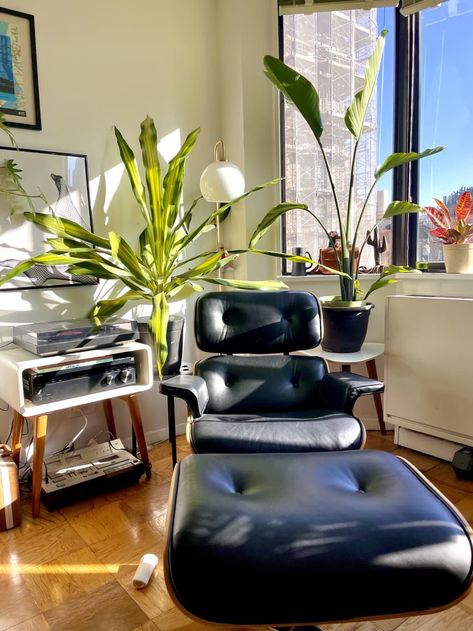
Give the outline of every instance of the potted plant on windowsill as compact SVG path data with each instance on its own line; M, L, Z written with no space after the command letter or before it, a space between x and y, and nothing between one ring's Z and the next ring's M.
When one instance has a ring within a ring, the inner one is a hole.
M369 313L370 305L365 300L372 291L395 281L390 275L410 269L398 266L389 266L364 295L360 291L356 254L359 250L360 257L368 240L381 221L399 215L423 210L419 205L403 201L394 201L389 204L382 218L365 235L361 235L361 222L371 195L381 177L396 167L435 154L444 148L438 147L418 153L392 153L375 171L372 185L364 202L357 209L355 199L355 178L358 150L363 133L365 118L376 83L382 58L387 31L383 31L377 41L373 52L367 62L363 87L354 97L345 114L345 126L354 138L354 147L349 176L349 192L346 210L342 209L327 156L322 141L323 125L319 105L319 96L313 84L305 77L278 59L269 55L265 56L264 61L266 75L290 103L294 105L310 127L321 153L329 181L338 221L338 227L325 226L317 214L308 208L303 210L310 214L324 232L334 250L338 264L338 269L329 268L332 273L339 274L340 295L322 302L325 321L327 313L336 310L337 321L341 319L342 309L350 318L361 322L363 318L353 314L353 309L360 307L360 313ZM249 247L288 209L281 208L266 215L256 230ZM335 229L340 236L340 247L336 245L328 231ZM331 344L324 335L323 347ZM345 348L339 348L338 352L345 352Z
M185 299L193 293L203 291L202 282L226 286L231 288L257 290L286 288L286 284L275 280L253 281L212 277L213 273L225 267L247 249L223 251L219 248L194 254L186 258L186 251L205 233L214 228L216 218L226 213L231 205L277 180L256 187L216 209L195 225L193 211L200 198L196 199L186 211L181 212L183 186L186 162L194 147L200 130L196 129L190 133L177 153L169 162L166 174L162 177L157 148L157 133L153 120L148 116L141 124L140 142L145 179L143 183L134 154L119 130L115 128L115 134L121 158L126 169L132 190L141 213L144 228L139 235L138 246L135 250L121 235L111 231L106 238L92 233L75 222L46 213L26 212L24 217L55 237L47 237L50 250L22 262L0 279L0 286L35 265L66 265L69 273L77 275L85 274L121 282L125 290L119 297L99 301L90 310L88 316L103 319L111 316L131 302L150 302L152 309L149 326L154 344L158 373L161 377L168 352L166 339L170 302ZM278 212L291 208L305 208L300 204L283 203L276 206L271 212ZM289 260L304 261L305 257L285 255Z
M436 207L424 207L425 212L435 227L430 234L442 241L445 266L447 273L473 273L473 225L468 220L473 210L473 201L469 190L461 194L453 211L453 219L447 206L438 199L434 199L437 205Z

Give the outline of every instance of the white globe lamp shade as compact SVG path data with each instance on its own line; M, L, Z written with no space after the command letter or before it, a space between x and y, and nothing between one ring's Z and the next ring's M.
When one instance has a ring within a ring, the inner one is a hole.
M200 181L200 189L203 196L206 201L219 203L231 201L244 193L245 189L245 180L241 171L237 165L227 161L218 160L213 162L206 167L201 176Z

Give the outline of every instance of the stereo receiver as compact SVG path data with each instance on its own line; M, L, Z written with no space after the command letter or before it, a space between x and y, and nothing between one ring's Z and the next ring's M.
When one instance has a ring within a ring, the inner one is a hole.
M35 404L48 403L62 400L115 389L134 384L136 383L135 355L128 353L120 353L89 360L82 360L41 367L35 367L24 370L22 374L23 382L24 397Z

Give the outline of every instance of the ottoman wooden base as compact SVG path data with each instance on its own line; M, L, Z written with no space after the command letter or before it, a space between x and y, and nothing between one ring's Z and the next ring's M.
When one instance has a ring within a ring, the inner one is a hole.
M466 594L471 584L473 556L469 527L452 505L407 462L384 452L354 451L349 452L306 454L220 455L193 455L180 462L175 470L170 500L164 561L168 588L177 605L192 617L205 621L243 626L260 625L281 626L387 617L431 612L451 605Z

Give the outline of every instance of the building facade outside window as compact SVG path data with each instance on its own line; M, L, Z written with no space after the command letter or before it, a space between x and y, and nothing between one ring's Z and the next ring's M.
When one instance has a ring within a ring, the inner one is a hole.
M344 115L354 95L363 85L365 65L380 31L384 28L392 31L393 9L374 9L369 11L359 10L287 15L283 16L283 58L286 64L298 70L312 82L318 91L324 130L322 138L342 208L346 208L354 140L344 125ZM329 230L336 230L338 225L332 193L320 151L307 124L292 106L285 102L283 118L285 199L307 204ZM376 93L373 97L366 119L365 130L358 151L355 188L355 202L359 210L372 184L375 168L392 150L392 118L393 96L392 88L393 38L392 32L388 37ZM308 213L293 211L285 216L285 249L290 252L294 246L301 246L317 259L320 249L328 246L327 237ZM365 234L382 215L391 198L391 180L388 176L381 180L371 198L364 216L360 234ZM387 249L381 256L381 264L389 264L390 225L382 224L377 238L387 237ZM368 269L374 265L372 248L366 247L360 264Z

